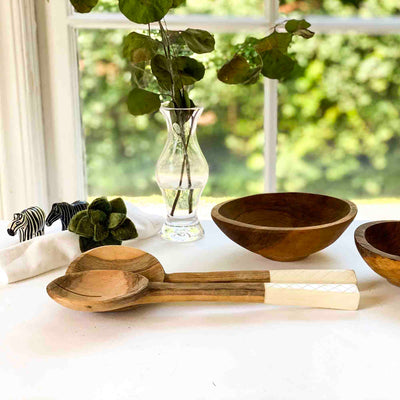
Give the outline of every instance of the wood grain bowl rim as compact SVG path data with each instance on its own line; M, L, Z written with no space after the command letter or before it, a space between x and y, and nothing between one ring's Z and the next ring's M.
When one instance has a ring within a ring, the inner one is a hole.
M298 231L320 229L330 227L344 223L351 222L357 214L358 210L356 204L349 200L321 194L302 192L277 192L275 193L263 193L247 196L237 198L225 201L214 206L211 212L211 215L214 221L219 220L240 227L252 229L256 228L265 231ZM324 197L341 201L347 204L350 208L348 213L344 217L329 223L316 225L312 225L300 227L279 227L265 226L245 223L223 216L219 211L221 207L230 202L253 197L269 195L279 195L279 194L283 195L288 194L292 195L295 194Z
M355 243L374 254L376 254L382 257L390 259L394 261L400 261L400 256L390 253L385 252L377 248L367 241L366 236L366 230L373 226L378 225L385 223L391 223L393 222L400 223L400 220L381 220L377 221L374 221L362 224L355 230L354 235Z

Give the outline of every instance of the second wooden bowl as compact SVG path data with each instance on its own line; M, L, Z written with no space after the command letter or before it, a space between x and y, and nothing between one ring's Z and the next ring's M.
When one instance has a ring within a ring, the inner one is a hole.
M325 248L338 239L355 217L357 213L357 208L355 204L349 201L323 195L306 193L266 193L240 198L222 203L214 207L212 211L212 218L222 231L232 240L243 247L251 251L273 260L282 261L293 261L305 258L309 255Z
M361 225L357 228L354 235L357 248L364 261L377 273L396 286L400 286L400 221L376 221Z

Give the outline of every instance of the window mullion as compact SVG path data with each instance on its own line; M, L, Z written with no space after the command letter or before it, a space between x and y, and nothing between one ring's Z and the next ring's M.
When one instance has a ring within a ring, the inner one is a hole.
M277 111L278 103L277 80L265 79L264 82L264 165L264 190L267 192L272 192L276 191L276 161L277 143L278 121L278 115ZM276 24L278 17L279 0L265 0L265 15L269 29Z
M166 20L170 29L185 29L189 27L209 30L211 32L234 33L234 32L263 31L269 26L269 16L275 5L274 0L266 0L266 6L265 6L267 17L256 17L197 15L167 15ZM307 15L303 17L312 24L312 29L317 33L344 33L348 32L363 33L374 35L382 35L390 33L400 33L400 16L366 18L358 17L341 17L317 15ZM89 14L83 14L71 13L67 18L67 24L75 29L147 29L147 26L133 23L126 18L120 13L98 13L94 12Z
M355 33L359 34L361 33L373 35L383 35L400 33L400 16L366 18L360 17L338 17L327 15L307 15L303 17L312 24L312 30L318 33L332 34L345 33Z
M228 33L241 31L258 30L265 30L266 23L264 17L245 17L223 16L197 15L167 15L165 18L169 28L174 30L185 29L188 27L208 30L212 32L219 32ZM75 13L70 15L67 19L68 25L76 29L141 29L146 30L148 26L133 23L119 13L101 13L79 14ZM155 22L150 25L157 29L159 28Z

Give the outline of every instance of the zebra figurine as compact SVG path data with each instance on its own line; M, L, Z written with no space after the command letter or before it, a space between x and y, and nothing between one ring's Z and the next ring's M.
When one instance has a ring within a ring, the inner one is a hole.
M46 219L46 225L51 226L56 220L61 219L62 226L62 230L67 230L70 221L73 216L80 211L87 209L89 203L82 201L76 201L71 204L67 203L68 202L54 203L52 206L52 208Z
M13 216L13 220L8 227L7 231L10 236L14 236L18 230L19 233L19 238L20 242L32 239L34 237L40 236L44 235L45 217L45 212L39 207L36 206L25 209L19 213L15 213Z

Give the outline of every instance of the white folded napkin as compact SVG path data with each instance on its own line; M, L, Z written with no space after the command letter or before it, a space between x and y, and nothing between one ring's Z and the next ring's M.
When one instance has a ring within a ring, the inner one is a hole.
M64 231L53 233L47 233L46 227L46 235L36 238L4 248L0 252L0 285L3 285L32 277L59 267L66 266L81 253L79 247L79 236L68 231ZM126 202L127 210L127 215L134 223L138 233L138 238L128 241L122 243L125 245L129 245L135 241L153 236L160 230L163 222L163 217L146 213L142 211L128 202ZM8 245L9 239L2 240L6 230L2 229L0 236L2 242ZM54 228L49 230L54 232Z

